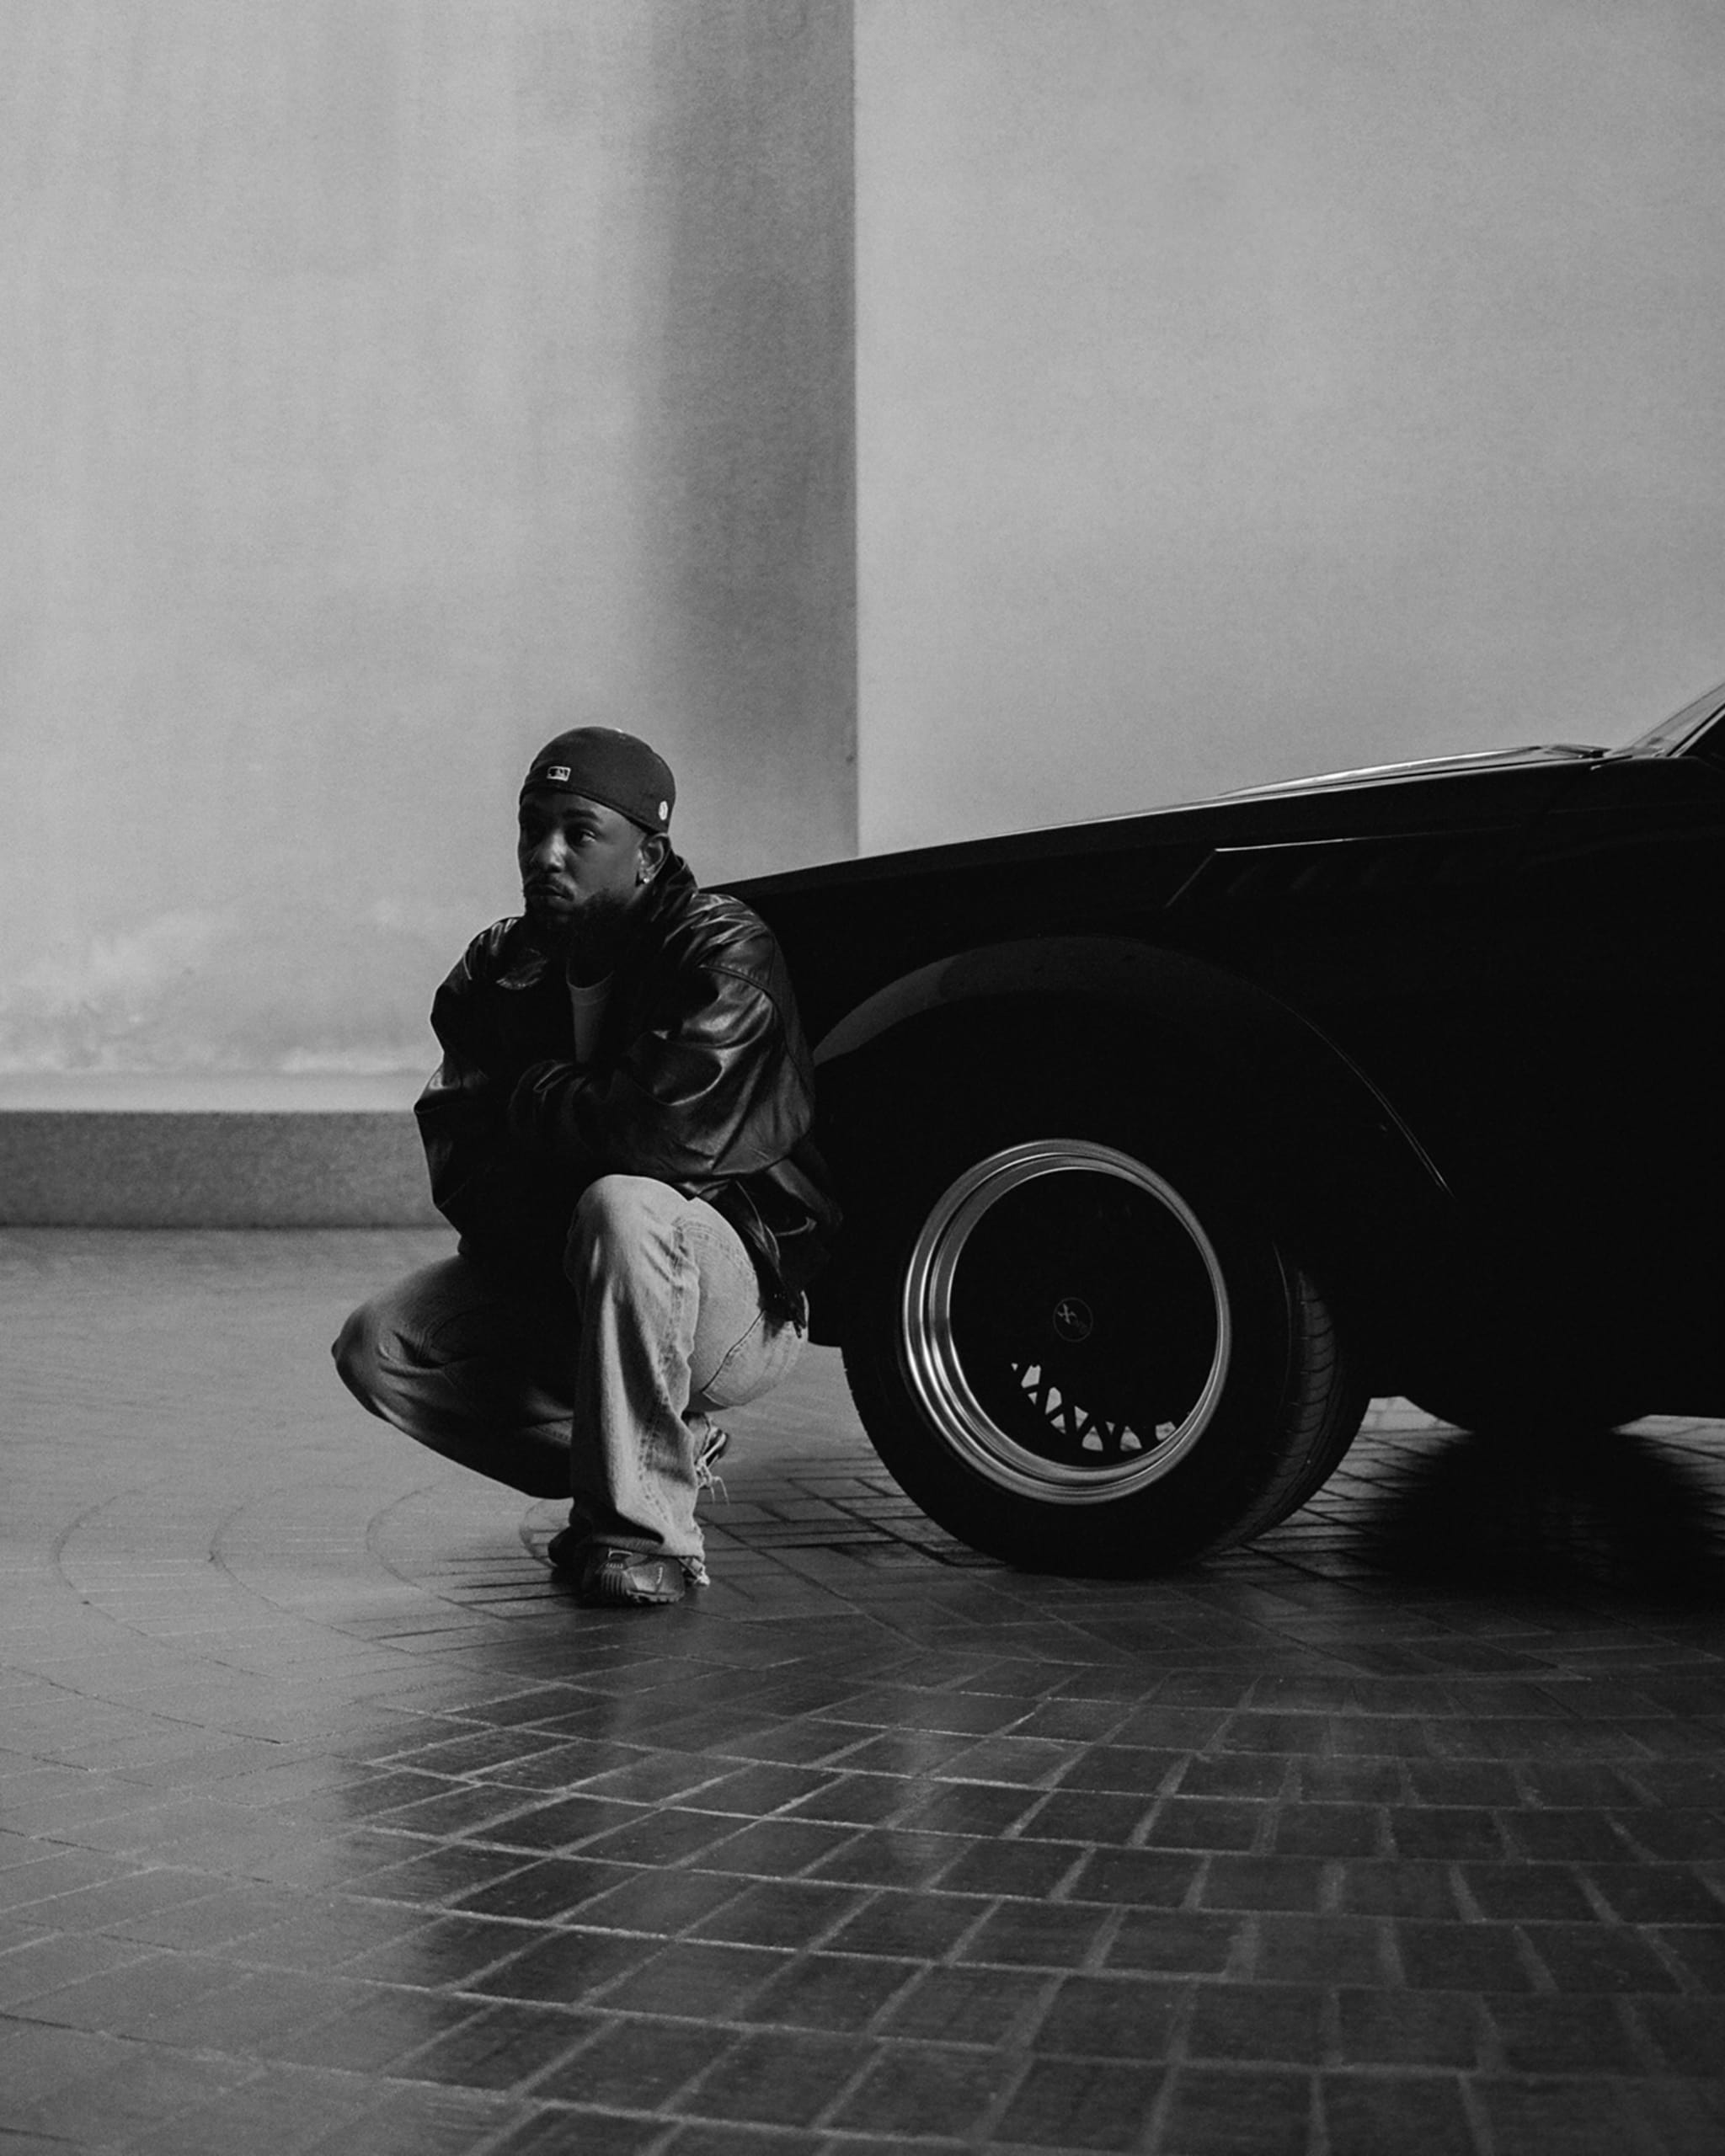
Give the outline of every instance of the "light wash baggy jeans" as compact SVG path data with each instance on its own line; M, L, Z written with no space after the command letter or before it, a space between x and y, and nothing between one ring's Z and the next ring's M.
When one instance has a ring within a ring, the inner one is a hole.
M714 1208L651 1178L611 1174L589 1186L576 1205L564 1260L567 1281L536 1295L458 1256L415 1272L352 1313L334 1346L341 1379L368 1409L435 1452L537 1497L570 1497L572 1527L609 1545L678 1558L699 1578L703 1541L696 1518L696 1462L709 1429L709 1412L755 1400L789 1374L806 1337L802 1325L767 1319L754 1265L741 1237Z

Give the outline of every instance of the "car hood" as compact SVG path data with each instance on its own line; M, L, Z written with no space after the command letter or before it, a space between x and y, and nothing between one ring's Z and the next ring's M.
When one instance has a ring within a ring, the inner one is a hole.
M1327 792L1352 787L1466 772L1520 768L1533 765L1597 760L1608 752L1591 744L1539 744L1449 755L1328 772L1230 792L1213 798L1229 801L1276 798Z
M1492 823L1525 815L1562 772L1598 761L1609 752L1591 746L1542 744L1327 773L1209 798L903 851L858 857L724 885L752 905L765 905L781 894L996 873L1060 860L1189 851L1194 862L1215 846L1288 843L1470 822L1482 814Z

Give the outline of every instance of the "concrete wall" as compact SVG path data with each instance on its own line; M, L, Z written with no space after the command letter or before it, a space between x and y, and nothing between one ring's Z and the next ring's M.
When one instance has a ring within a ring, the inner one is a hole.
M1725 673L1719 475L1725 467L1724 9L1696 0L857 0L861 829L868 849L1162 802L1326 767L1530 739L1624 739Z
M1725 13L1690 0L0 0L0 1107L24 1114L248 1111L249 1078L327 1079L307 1115L383 1114L360 1081L426 1065L429 993L470 931L514 904L510 832L518 771L547 733L582 718L632 724L664 745L684 782L679 841L708 878L841 853L873 847L1121 808L1331 765L1541 736L1620 739L1724 671L1717 473L1725 463L1725 172L1714 142L1725 79ZM79 1175L77 1130L49 1149Z
M366 1072L428 1062L430 992L473 930L512 907L514 790L531 749L563 724L602 719L648 734L679 771L679 841L702 874L743 873L854 845L849 5L839 0L3 0L0 18L0 545L5 614L0 731L0 1071Z

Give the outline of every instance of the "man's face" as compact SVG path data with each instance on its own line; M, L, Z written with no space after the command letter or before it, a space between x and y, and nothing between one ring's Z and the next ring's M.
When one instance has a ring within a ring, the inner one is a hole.
M618 812L578 794L538 789L527 794L520 805L517 853L527 921L541 945L576 956L586 951L600 956L611 948L625 915L644 893L663 858L665 841L644 831Z

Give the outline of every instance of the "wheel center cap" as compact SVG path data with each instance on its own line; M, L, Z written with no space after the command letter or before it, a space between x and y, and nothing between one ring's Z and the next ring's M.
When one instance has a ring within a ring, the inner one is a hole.
M1057 1302L1052 1312L1052 1324L1056 1335L1063 1341L1072 1343L1081 1342L1089 1337L1094 1328L1094 1315L1089 1305L1082 1299L1074 1296L1065 1296Z

